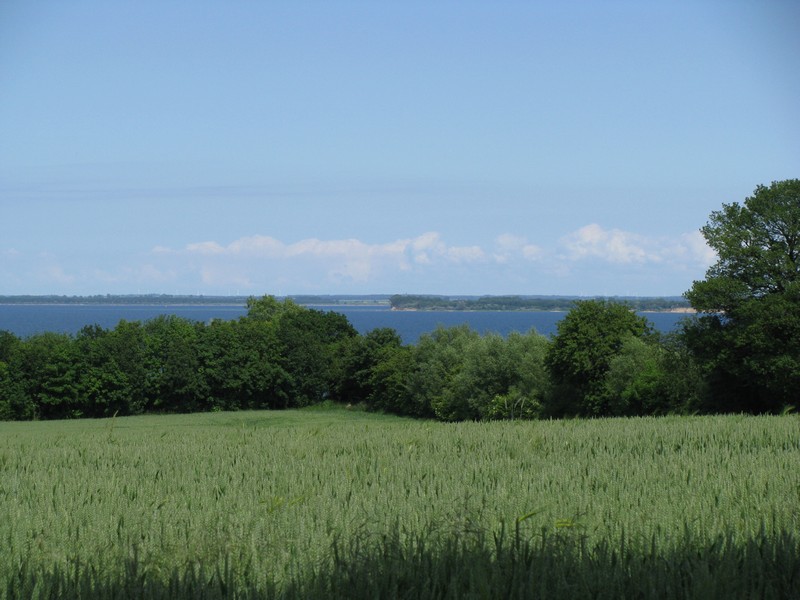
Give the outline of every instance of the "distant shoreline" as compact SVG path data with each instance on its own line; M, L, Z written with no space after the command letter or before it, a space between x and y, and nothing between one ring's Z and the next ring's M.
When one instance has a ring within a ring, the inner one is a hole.
M539 309L535 308L521 309L508 308L504 309L500 308L490 309L471 308L465 309L443 308L395 308L393 307L389 309L394 312L437 312L460 313L500 312L559 313L569 312L570 308L566 307L553 309L545 308ZM640 313L653 313L658 314L662 313L683 314L697 314L696 310L690 307L684 308L670 308L634 309ZM347 306L344 303L340 306Z
M42 295L0 295L0 305L41 305L64 306L74 305L95 306L105 305L138 306L246 306L248 299L253 296L202 296L156 295L106 295L84 296ZM279 300L290 299L296 303L307 306L320 305L384 305L389 306L389 296L320 296L298 295L296 296L276 296Z
M596 297L592 298L569 296L489 296L471 297L416 295L395 295L390 298L392 310L403 311L449 311L456 312L469 311L550 312L568 312L579 302L589 300L620 302L639 312L665 312L692 313L693 309L683 297Z
M636 311L644 313L679 313L692 314L696 312L687 302L679 297L602 297L590 298L570 296L459 296L387 295L376 294L372 295L314 295L276 296L279 300L286 299L307 307L384 307L393 311L448 312L568 312L577 301L596 299L624 302L630 305ZM131 306L154 307L229 306L245 307L250 296L202 296L152 295L105 295L83 296L43 295L12 295L0 296L0 305L35 306Z

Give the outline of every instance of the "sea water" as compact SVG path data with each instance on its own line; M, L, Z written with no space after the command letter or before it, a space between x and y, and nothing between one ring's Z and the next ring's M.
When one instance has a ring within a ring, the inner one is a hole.
M22 305L0 305L0 330L6 330L22 338L47 331L76 334L85 326L96 325L108 329L114 328L120 320L133 321L146 321L162 315L173 315L195 321L208 323L213 319L234 320L246 315L246 307L242 305L133 305L74 304L52 305L38 304ZM465 324L482 334L493 332L505 336L514 331L526 333L534 328L538 333L549 336L556 333L558 322L568 313L559 311L393 311L387 306L358 306L327 305L309 307L319 310L330 310L344 314L359 333L363 334L380 327L388 327L396 330L406 344L416 343L423 334L431 332L438 326L450 327ZM667 332L675 330L687 315L674 313L642 313L658 331Z

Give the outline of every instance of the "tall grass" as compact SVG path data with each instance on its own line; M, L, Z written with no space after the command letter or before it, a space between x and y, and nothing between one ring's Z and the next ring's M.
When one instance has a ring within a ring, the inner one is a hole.
M146 417L86 421L0 424L0 558L0 592L9 597L250 597L310 597L319 594L359 597L523 597L564 593L573 597L611 597L603 589L629 597L700 597L709 591L722 598L735 591L742 597L787 597L800 587L800 417L680 417L576 421L441 424L397 419L339 409Z

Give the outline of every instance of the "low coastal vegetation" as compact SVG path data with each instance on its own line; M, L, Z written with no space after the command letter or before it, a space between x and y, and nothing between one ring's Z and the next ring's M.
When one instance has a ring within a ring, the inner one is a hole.
M720 416L444 423L382 415L325 404L319 407L284 411L252 411L0 424L0 540L0 596L12 598L501 598L794 598L800 591L800 445L798 416Z
M573 309L582 298L576 297L544 296L484 296L475 298L471 297L430 295L393 295L388 299L393 310L441 310L474 311L565 311ZM638 311L687 311L691 308L686 298L594 298L598 300L609 300L623 303Z

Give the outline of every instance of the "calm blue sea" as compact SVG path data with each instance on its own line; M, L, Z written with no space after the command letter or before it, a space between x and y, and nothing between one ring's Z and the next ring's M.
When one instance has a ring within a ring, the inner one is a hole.
M46 331L75 334L85 326L95 324L108 329L114 328L120 320L143 321L162 315L175 315L188 319L205 322L215 319L236 319L246 314L246 308L240 305L171 306L144 305L0 305L0 330L7 330L22 338ZM565 316L566 312L527 312L487 311L465 312L435 311L393 311L383 306L314 306L320 310L334 310L345 315L356 329L362 334L379 327L390 327L395 329L406 343L416 343L421 335L435 329L437 325L452 326L465 324L482 333L495 332L505 336L513 331L526 332L533 328L538 332L547 335L555 334L557 322ZM659 331L672 331L686 315L667 313L643 313Z

